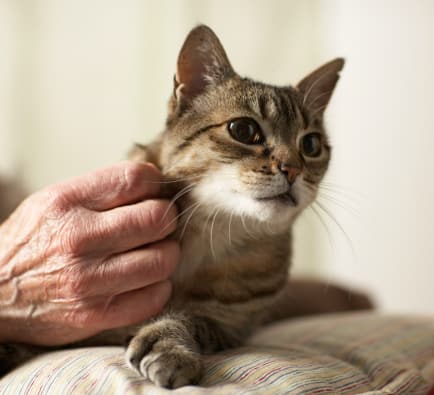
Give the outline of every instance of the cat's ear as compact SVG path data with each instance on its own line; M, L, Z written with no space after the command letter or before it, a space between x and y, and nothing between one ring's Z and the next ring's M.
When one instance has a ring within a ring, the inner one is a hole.
M175 77L174 95L177 101L184 107L188 106L194 98L204 92L207 87L211 85L216 85L235 74L230 63L223 47L215 33L208 27L204 25L200 25L192 30L187 37L181 49L177 63L177 71Z
M302 95L303 99L303 105L315 113L316 116L321 117L331 97L339 77L339 73L342 69L344 65L344 59L340 58L337 58L325 64L311 73L299 82L296 87Z

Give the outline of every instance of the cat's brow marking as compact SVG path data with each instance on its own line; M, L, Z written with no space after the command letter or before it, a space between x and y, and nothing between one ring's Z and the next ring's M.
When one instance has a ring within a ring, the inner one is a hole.
M285 116L285 120L289 125L289 123L293 123L296 119L296 112L294 106L294 101L289 92L278 91L278 96L280 100L280 106L281 114Z
M296 120L296 112L292 98L290 96L290 92L285 92L277 90L271 94L262 94L257 97L255 104L257 104L257 110L262 118L277 122L279 119L283 119L285 123L289 124Z
M220 127L226 123L228 122L226 121L216 124L208 125L197 130L192 133L191 135L184 139L184 140L181 144L176 147L176 151L179 151L187 147L197 138L202 134L207 131L214 128Z
M265 113L267 116L267 118L273 120L278 118L280 114L278 102L274 96L270 96L266 102L265 105Z
M231 153L232 154L234 159L239 159L243 157L248 156L254 155L254 151L237 144L237 145L233 144L233 143L213 135L209 135L209 140L215 143L220 148L224 150L224 154L229 157Z
M258 98L257 103L258 101L259 110L260 114L263 119L267 119L266 106L266 98L265 100L264 96L260 95Z

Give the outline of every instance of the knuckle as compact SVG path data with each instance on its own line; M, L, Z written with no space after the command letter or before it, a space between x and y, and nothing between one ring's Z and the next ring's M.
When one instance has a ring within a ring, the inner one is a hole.
M39 224L39 238L40 242L44 242L48 240L53 253L57 255L69 254L72 256L79 256L88 242L87 232L86 227L91 226L85 213L81 211L79 207L75 207L69 197L68 190L63 186L59 185L50 187L37 193L35 202L32 199L32 211L40 213Z
M127 192L134 191L147 190L149 189L154 190L158 190L160 186L157 181L161 180L161 174L157 167L154 164L146 162L126 162L123 168L123 173L121 177L121 188ZM154 185L151 183L155 181Z
M124 169L123 177L125 188L128 190L134 190L144 186L145 185L144 181L146 181L150 178L157 178L158 171L156 167L150 163L130 162L126 162Z
M63 215L70 207L70 203L68 199L68 194L66 188L60 185L56 185L48 188L43 192L42 198L45 204L46 208L53 215Z
M73 257L79 257L88 249L90 229L85 229L89 226L84 219L78 220L76 215L71 215L71 218L64 217L61 222L63 222L58 226L57 233L57 244L59 251L67 254Z
M153 227L154 228L158 228L162 226L162 223L167 215L165 214L166 208L161 203L161 202L149 200L147 206L147 218L149 225Z
M67 316L67 320L73 327L80 328L88 328L94 326L97 322L98 314L94 307L88 305L84 303L76 303L71 309Z
M160 274L164 271L165 261L165 257L163 253L160 249L156 249L154 250L153 250L149 257L148 262L148 267L151 272L155 274Z
M159 248L156 248L152 253L150 258L149 263L150 270L160 278L165 279L169 277L173 271L178 260L177 252L179 248L175 242L165 242L165 244Z
M170 231L174 230L176 226L176 209L173 204L170 206L168 202L162 201L155 201L149 200L147 203L147 221L151 227L157 230L161 230Z
M81 300L86 297L89 293L90 284L86 277L79 268L73 267L63 271L60 276L59 281L62 290L61 292L65 298L73 300Z

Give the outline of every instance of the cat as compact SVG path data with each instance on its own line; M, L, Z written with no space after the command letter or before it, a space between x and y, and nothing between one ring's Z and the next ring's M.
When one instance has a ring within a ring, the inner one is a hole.
M126 352L127 364L159 386L173 388L196 383L201 379L203 354L241 345L259 324L291 314L300 314L300 308L288 308L288 273L291 255L291 228L300 213L313 202L330 161L331 149L323 123L323 115L345 62L340 58L327 63L303 79L295 86L276 87L240 77L234 70L219 39L209 27L200 24L189 33L179 54L173 92L169 101L166 128L150 145L136 145L130 156L132 160L153 162L164 174L163 191L179 209L178 227L173 237L181 241L182 258L172 278L173 294L169 304L159 316L141 325L107 331L88 340L73 345L120 344L130 337ZM0 349L0 361L4 372L40 350L25 353L20 345L3 345ZM342 310L361 307L344 305ZM310 285L306 289L314 291L320 288ZM309 312L315 312L311 305Z
M149 146L137 146L131 155L132 159L152 162L160 168L167 181L168 196L173 196L181 213L176 237L181 241L183 257L173 277L174 293L170 303L163 314L140 328L129 343L126 354L129 365L159 386L171 388L197 383L201 375L201 353L213 352L240 345L261 322L267 321L267 314L286 292L287 276L291 253L291 228L298 215L314 201L319 185L329 165L331 150L323 124L323 113L330 99L344 64L343 59L335 59L310 74L294 87L276 87L240 77L234 70L219 39L209 27L201 25L192 30L187 37L179 54L173 92L169 102L166 130Z

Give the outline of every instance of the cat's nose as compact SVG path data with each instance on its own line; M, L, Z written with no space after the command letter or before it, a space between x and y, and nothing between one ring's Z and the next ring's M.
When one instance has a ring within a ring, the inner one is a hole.
M280 171L286 175L289 183L292 185L295 181L297 177L301 172L301 169L297 167L291 166L290 165L285 163L281 163L279 166Z

